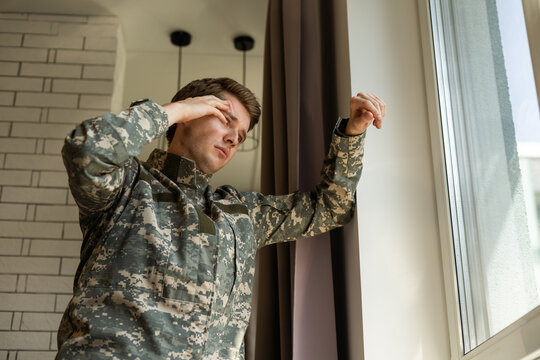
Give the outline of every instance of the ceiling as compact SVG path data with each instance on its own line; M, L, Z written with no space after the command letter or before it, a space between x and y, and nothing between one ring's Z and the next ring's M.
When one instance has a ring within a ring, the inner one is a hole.
M26 12L56 14L87 15L116 15L120 20L124 33L124 37L127 51L167 51L176 52L177 48L169 42L169 34L175 30L181 29L192 33L192 43L183 51L193 53L212 53L221 54L236 53L232 39L238 35L248 34L255 39L255 46L250 55L263 55L267 0L100 0L1 0L0 11L13 12Z

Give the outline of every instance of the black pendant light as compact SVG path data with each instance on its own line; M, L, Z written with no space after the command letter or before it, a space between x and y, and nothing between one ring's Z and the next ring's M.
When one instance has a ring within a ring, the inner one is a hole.
M171 43L179 47L178 68L178 74L177 89L181 89L181 76L182 54L182 48L188 46L191 41L191 34L188 32L182 30L178 30L171 33L170 36Z
M236 50L242 51L243 57L243 84L245 87L246 79L245 80L246 73L246 52L254 48L254 39L251 37L247 35L242 35L234 38L234 45Z
M242 52L243 61L242 66L242 83L245 87L246 83L246 52L253 49L254 45L254 40L251 36L247 35L242 35L234 38L233 40L235 49ZM239 151L245 152L254 150L258 147L260 136L260 129L258 124L248 133L244 143L238 148L238 152Z
M182 55L182 48L188 46L191 42L191 34L182 30L178 30L170 33L170 40L173 45L178 46L179 50L178 61L178 67L177 90L181 89L181 77ZM167 150L167 146L166 135L162 135L157 142L157 147L164 150Z

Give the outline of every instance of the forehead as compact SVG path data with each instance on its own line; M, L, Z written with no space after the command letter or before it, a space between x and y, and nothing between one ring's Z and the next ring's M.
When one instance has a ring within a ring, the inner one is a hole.
M248 112L244 105L240 101L237 97L227 92L223 92L219 97L226 100L229 100L231 105L228 114L232 117L233 121L238 122L239 126L247 132L249 128L250 122L250 117Z

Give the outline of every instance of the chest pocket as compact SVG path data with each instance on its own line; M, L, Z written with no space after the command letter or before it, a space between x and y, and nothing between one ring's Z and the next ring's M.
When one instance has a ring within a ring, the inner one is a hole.
M252 274L248 269L251 265L249 258L253 251L253 227L250 220L247 207L243 204L233 203L215 202L213 205L212 214L217 213L218 237L219 235L216 270L216 299L212 307L219 312L226 313L233 307L238 295L242 292L237 290L244 284L248 285L251 290L251 280Z
M161 212L160 218L165 219L161 226L170 231L169 256L168 263L164 273L163 298L185 301L209 305L214 291L214 265L216 254L216 227L212 220L191 202L174 193L154 194L154 201L156 201Z

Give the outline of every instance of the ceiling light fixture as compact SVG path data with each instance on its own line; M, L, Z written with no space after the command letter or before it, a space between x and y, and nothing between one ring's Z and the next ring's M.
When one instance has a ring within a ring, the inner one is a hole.
M182 54L182 48L188 46L191 41L191 34L188 32L182 30L178 30L171 33L170 36L171 43L179 47L178 68L178 72L177 89L181 89L181 76Z
M178 61L178 67L177 90L181 89L181 77L182 55L182 48L188 46L191 42L191 34L185 31L181 30L176 30L170 34L170 40L173 45L178 46L179 50ZM157 141L157 147L163 150L167 150L167 143L166 136L164 133Z
M242 51L243 55L243 85L245 86L246 81L245 76L246 78L246 52L254 48L254 39L251 37L247 35L242 35L234 38L234 45L236 50Z
M242 35L234 38L233 40L235 49L241 51L243 58L242 79L242 83L245 87L246 83L246 52L253 49L254 45L254 40L251 36L247 35ZM258 147L260 136L259 126L255 124L255 126L248 134L245 140L242 144L238 149L238 151L245 152L249 151L254 150Z

